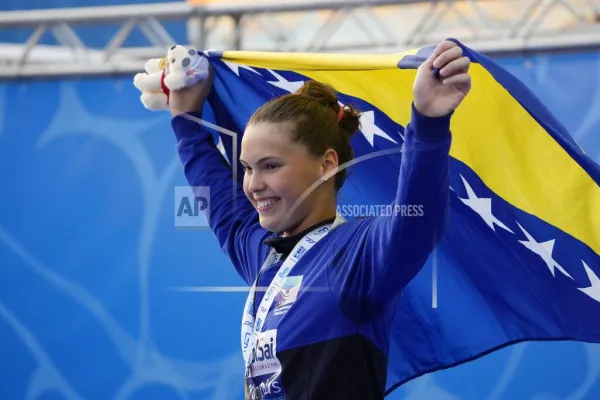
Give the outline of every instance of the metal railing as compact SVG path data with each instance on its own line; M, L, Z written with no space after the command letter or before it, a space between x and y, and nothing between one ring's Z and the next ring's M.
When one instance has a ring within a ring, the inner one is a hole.
M434 43L447 37L456 37L471 47L488 54L569 48L596 47L600 44L599 6L592 0L465 0L461 1L419 0L333 0L287 1L281 2L262 2L227 4L212 3L196 5L183 2L136 5L0 12L0 34L17 29L30 30L30 37L22 43L0 44L0 77L118 74L140 71L148 58L163 56L168 48L176 42L166 25L173 22L180 23L186 30L185 44L201 49L308 52L392 52ZM86 45L84 27L120 27L105 44ZM126 45L128 37L138 28L150 45ZM59 44L51 46L40 44L41 38L50 33Z

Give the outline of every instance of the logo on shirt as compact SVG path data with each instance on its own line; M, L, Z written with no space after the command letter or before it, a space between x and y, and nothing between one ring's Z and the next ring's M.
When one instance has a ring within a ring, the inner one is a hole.
M287 277L284 282L281 288L277 294L274 299L274 315L280 315L285 314L294 303L297 299L300 289L303 278L303 275L297 276Z
M276 344L277 330L273 329L259 333L256 338L250 357L251 357L248 373L249 377L254 377L273 374L277 373L281 371L281 365L276 356Z
M250 362L245 379L245 398L249 400L285 400L285 393L281 379L282 368L277 356L277 330L274 329L259 333L255 342L250 358Z

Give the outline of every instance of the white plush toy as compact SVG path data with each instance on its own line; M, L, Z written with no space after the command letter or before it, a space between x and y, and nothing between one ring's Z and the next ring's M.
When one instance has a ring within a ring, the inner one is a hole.
M156 58L150 59L145 65L145 73L139 73L134 76L134 86L139 89L142 93L140 97L142 103L147 109L154 110L164 110L169 108L169 98L171 90L179 90L185 87L193 85L208 77L209 73L209 65L208 60L194 49L188 49L183 46L175 45L170 48L166 57L158 59Z
M169 50L167 55L168 63L168 73L164 80L165 85L171 90L178 90L195 84L208 77L209 71L209 64L207 59L200 54L194 49L188 49L183 46L175 45Z
M150 110L161 110L168 109L168 93L163 86L164 75L168 66L167 58L165 57L160 59L156 58L150 59L145 65L145 73L139 73L134 76L134 86L142 92L140 99L143 105Z

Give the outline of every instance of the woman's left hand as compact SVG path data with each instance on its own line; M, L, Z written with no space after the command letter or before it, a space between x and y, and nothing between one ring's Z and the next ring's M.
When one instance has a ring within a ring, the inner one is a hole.
M458 44L452 41L442 41L435 49L430 57L418 68L416 78L413 86L414 104L415 108L422 114L429 117L444 117L457 108L471 89L471 78L469 74L470 58L463 56L462 49ZM435 76L433 68L439 68L440 80Z

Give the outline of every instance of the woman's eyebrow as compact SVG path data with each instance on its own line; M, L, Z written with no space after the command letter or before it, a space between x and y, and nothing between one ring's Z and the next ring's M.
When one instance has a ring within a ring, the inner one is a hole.
M265 156L267 157L263 157L257 161L257 164L261 163L265 161L272 160L279 160L279 157L275 156ZM247 164L247 162L241 159L239 161L244 164Z

